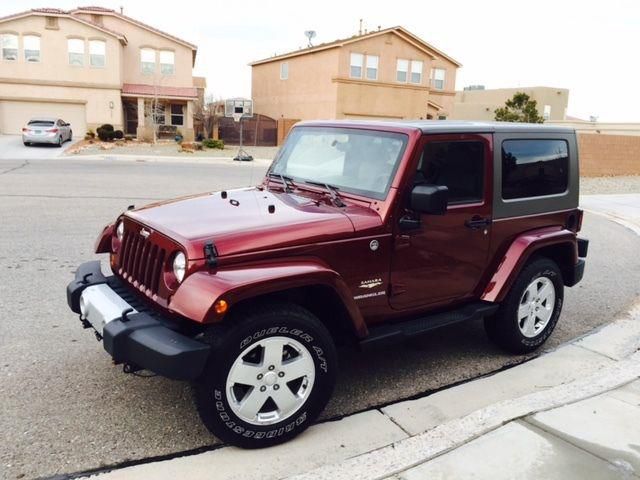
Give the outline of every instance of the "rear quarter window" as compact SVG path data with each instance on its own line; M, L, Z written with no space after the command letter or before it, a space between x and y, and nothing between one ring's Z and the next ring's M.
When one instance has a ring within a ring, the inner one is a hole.
M567 141L556 139L516 139L502 141L502 198L506 200L546 196L560 194L567 191L569 176L569 151Z

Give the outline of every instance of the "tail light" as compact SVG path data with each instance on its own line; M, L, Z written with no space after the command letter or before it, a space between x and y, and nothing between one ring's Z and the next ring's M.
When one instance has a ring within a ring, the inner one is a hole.
M25 127L23 129L22 127L22 132L26 132L25 133L30 131L30 129Z
M581 231L582 227L583 219L583 214L584 214L583 210L579 209L576 209L577 219L577 225L576 232L577 232Z
M46 130L46 132L51 133L58 133L59 129L57 128L52 128L54 129L50 129Z

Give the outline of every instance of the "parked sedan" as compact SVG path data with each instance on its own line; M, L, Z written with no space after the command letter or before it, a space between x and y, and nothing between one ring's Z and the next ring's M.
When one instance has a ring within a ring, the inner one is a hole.
M40 143L53 144L61 147L64 142L72 139L72 134L71 125L59 118L45 117L38 117L30 120L26 126L22 130L22 137L24 145L28 146L32 144Z

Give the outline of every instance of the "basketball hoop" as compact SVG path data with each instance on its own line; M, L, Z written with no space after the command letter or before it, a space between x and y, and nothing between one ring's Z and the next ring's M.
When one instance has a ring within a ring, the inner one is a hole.
M233 119L235 123L239 123L239 147L238 154L233 159L239 161L252 161L253 157L243 150L243 125L242 118L253 118L253 102L251 99L237 98L233 98L225 100L225 116Z
M243 113L238 113L234 112L232 115L233 120L237 123L240 122L241 118L243 117Z

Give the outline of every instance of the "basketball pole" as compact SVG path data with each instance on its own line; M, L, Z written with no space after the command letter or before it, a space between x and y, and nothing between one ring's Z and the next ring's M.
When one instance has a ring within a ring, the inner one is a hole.
M242 120L244 115L238 119L240 131L239 134L239 150L237 156L233 159L236 161L252 161L253 157L243 150L243 124Z

